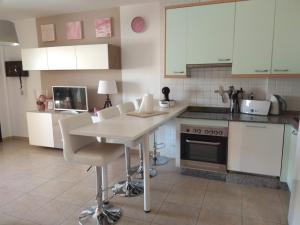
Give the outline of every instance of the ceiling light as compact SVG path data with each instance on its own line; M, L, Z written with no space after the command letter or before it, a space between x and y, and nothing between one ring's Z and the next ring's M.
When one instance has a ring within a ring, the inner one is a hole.
M0 20L0 47L1 45L8 46L15 46L19 45L19 42L15 27L13 22L12 22L5 20Z

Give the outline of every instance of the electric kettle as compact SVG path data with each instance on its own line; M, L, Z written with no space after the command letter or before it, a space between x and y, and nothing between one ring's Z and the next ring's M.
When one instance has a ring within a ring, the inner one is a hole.
M281 96L277 95L271 95L270 99L271 103L270 114L273 115L280 115L283 111L287 110L287 104L286 102Z

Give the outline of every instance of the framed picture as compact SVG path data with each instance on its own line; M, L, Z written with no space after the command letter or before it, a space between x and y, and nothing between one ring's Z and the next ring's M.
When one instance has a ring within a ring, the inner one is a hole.
M55 28L54 24L43 24L45 25L41 25L41 38L43 42L46 42L55 41Z
M108 37L112 37L112 19L110 18L103 18L99 19L96 19L95 22L95 27L96 37L99 38L103 37L107 38Z
M76 21L72 22L68 22L66 25L67 33L67 39L70 40L75 40L82 39L82 25L81 21Z

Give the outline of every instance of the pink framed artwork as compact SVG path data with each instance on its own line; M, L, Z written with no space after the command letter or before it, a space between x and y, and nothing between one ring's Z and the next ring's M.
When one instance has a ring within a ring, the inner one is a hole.
M44 43L45 42L55 41L55 29L54 24L45 24L40 26L41 30L41 39Z
M67 33L67 39L70 40L75 40L82 39L82 28L81 23L82 25L81 21L76 21L72 22L68 22L66 25Z
M110 18L103 18L99 19L96 19L95 22L95 28L96 36L97 38L102 37L112 37L112 19Z

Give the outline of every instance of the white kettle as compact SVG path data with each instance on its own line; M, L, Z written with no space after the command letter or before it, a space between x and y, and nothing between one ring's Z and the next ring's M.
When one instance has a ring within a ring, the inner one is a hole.
M273 115L280 115L283 111L287 110L287 104L286 102L281 96L277 95L271 95L270 99L271 103L270 114Z

